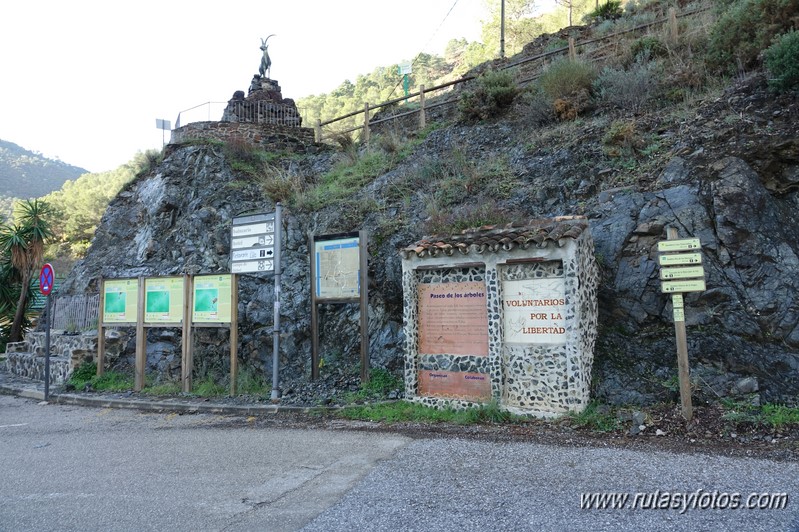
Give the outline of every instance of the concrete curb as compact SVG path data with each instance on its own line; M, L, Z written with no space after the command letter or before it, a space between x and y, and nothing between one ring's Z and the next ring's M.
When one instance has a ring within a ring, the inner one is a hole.
M131 409L147 412L200 413L208 413L229 415L252 416L271 414L282 412L307 413L316 410L335 410L339 407L316 407L281 405L228 405L210 402L206 403L194 403L174 401L147 401L135 399L127 399L111 398L99 396L95 397L76 394L56 393L51 393L49 398L50 402L58 404L102 408ZM6 384L0 384L0 394L13 395L24 398L43 401L45 396L43 390Z

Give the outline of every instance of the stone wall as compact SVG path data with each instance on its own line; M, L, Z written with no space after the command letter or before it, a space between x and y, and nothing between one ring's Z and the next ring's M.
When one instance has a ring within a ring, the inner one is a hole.
M59 331L52 331L50 339L50 382L57 385L66 382L74 369L84 362L94 362L97 357L97 331L90 331L80 334L64 334ZM45 372L45 358L46 332L28 332L23 342L8 343L6 351L6 370L13 374L34 380L44 380ZM106 330L106 365L111 368L123 354L128 334L114 330Z
M314 129L282 126L278 125L237 122L220 122L210 121L192 123L172 131L170 144L179 144L194 140L213 140L224 142L239 141L271 151L299 153L314 152Z

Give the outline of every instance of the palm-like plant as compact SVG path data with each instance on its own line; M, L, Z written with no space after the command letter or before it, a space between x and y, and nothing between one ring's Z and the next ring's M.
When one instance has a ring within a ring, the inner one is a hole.
M0 227L0 254L4 255L14 272L7 273L8 280L12 280L16 277L19 281L20 288L15 311L9 334L9 342L17 342L22 340L22 328L30 292L29 287L36 269L42 263L45 242L53 236L47 216L52 215L52 208L46 203L39 200L25 200L18 205L18 223Z

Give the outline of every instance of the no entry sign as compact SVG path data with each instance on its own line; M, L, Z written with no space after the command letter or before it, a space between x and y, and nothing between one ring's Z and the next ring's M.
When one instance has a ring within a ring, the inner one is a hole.
M42 267L40 274L39 281L39 288L41 293L46 296L50 295L53 288L54 282L54 271L52 266L48 263Z

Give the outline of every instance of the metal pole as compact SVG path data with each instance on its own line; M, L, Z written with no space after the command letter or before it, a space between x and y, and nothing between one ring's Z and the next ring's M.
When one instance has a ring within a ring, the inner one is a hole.
M505 58L505 0L501 0L501 20L500 51L500 58L503 59Z
M281 281L281 258L282 236L281 203L277 202L275 206L275 221L274 235L275 241L274 252L274 270L275 274L274 279L274 309L273 350L273 367L271 399L276 400L280 398L279 389L279 345L280 323L280 303Z
M44 402L49 400L50 370L50 338L51 306L51 296L47 295L47 318L45 340L45 379Z

